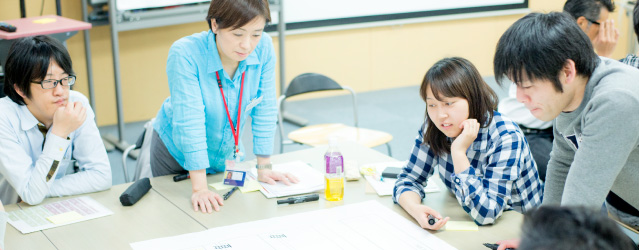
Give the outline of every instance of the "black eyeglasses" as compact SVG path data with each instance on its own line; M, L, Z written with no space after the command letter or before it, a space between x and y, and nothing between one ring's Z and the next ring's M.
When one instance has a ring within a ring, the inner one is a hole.
M43 89L51 89L56 88L58 84L62 84L62 86L70 86L74 85L77 76L71 75L69 76L68 76L58 80L50 79L38 82L31 82L36 84L40 84Z
M586 18L586 20L592 23L597 25L601 25L599 22Z

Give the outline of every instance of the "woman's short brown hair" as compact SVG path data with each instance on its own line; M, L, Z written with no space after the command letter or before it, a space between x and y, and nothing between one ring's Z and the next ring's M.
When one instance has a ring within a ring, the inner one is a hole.
M236 29L248 23L258 16L263 16L268 24L271 20L269 5L268 0L211 0L209 10L206 19L211 30L211 20L215 19L219 29L232 28Z
M482 128L488 126L492 120L493 112L497 108L498 98L495 92L488 86L472 63L464 58L456 57L442 59L434 64L427 72L423 80L420 90L421 97L426 103L427 93L427 88L429 85L435 99L439 100L443 97L459 97L467 100L469 107L469 118L476 119ZM450 153L450 144L448 138L436 126L428 116L428 112L426 110L427 124L427 128L424 134L423 144L429 144L434 154L441 155L444 153Z

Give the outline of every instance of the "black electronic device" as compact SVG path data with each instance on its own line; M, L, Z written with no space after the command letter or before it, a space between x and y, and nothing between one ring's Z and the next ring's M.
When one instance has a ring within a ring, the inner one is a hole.
M8 32L14 32L18 29L16 27L10 24L4 22L0 22L0 30Z
M397 178L400 173L401 173L402 169L398 167L387 167L383 170L382 175L382 177L385 178Z
M120 197L120 201L123 206L129 206L133 205L143 197L151 188L151 186L149 178L142 178L135 182L124 191Z

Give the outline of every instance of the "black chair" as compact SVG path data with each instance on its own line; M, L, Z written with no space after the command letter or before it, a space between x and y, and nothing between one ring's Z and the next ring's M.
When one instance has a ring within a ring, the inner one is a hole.
M282 106L287 99L294 96L315 92L335 90L345 90L349 91L352 97L354 126L348 126L340 123L320 124L308 126L298 129L288 134L288 138L293 141L286 141L286 144L294 143L304 144L314 146L328 144L328 137L335 137L339 140L344 140L353 141L359 144L369 147L375 147L386 143L388 154L392 155L389 143L393 137L388 133L382 131L360 128L358 124L356 94L352 89L346 86L342 86L332 79L326 76L315 73L305 73L294 78L288 86L284 94L278 98L278 115L280 138L280 153L283 153L283 147L285 143L284 138L282 111Z

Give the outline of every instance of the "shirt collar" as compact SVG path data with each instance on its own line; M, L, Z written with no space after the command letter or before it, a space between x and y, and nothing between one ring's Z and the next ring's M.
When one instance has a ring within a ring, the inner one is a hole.
M26 105L19 105L19 117L21 125L22 130L26 131L31 129L36 126L39 122L28 109Z
M207 56L207 72L209 73L213 73L222 70L223 68L219 54L217 48L215 39L215 35L210 29L208 32L208 44L209 44Z

